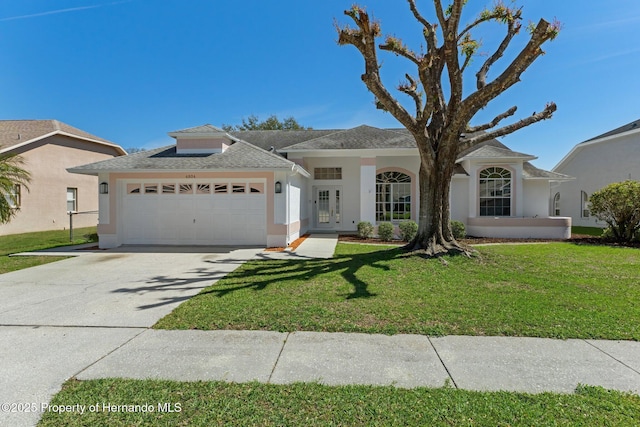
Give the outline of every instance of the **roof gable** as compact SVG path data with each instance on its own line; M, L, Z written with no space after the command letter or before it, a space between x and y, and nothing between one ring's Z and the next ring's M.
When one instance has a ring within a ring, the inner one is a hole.
M117 144L84 131L57 120L0 120L0 152L6 152L21 146L35 142L49 136L58 135L64 135L114 147L122 154L127 153Z
M618 137L623 137L627 135L634 135L640 131L640 119L639 119L597 136L584 141L575 145L558 163L552 170L554 171L562 169L577 155L580 150L591 145L598 144L618 139ZM640 137L638 140L638 144L640 144Z
M176 135L185 135L202 134L206 135L215 134L226 134L226 131L210 124L203 125L174 131L169 133L170 136Z
M504 148L491 145L486 145L482 146L474 147L465 155L460 157L458 161L465 159L521 159L532 160L537 158L531 155L526 154L513 151L504 146Z

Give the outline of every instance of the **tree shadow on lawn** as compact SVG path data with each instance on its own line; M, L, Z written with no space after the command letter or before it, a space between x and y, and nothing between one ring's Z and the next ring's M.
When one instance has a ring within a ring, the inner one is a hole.
M251 289L258 291L266 289L269 285L286 280L311 280L317 277L328 273L339 272L344 279L353 286L353 291L345 295L346 299L370 298L378 295L369 291L369 284L357 277L358 271L364 266L370 267L389 272L389 267L385 262L404 257L408 254L398 249L386 249L368 253L349 254L336 256L330 259L319 259L307 260L295 259L254 261L247 264L243 268L232 273L229 278L243 283L241 284L210 289L202 292L196 296L211 294L220 298L237 291Z

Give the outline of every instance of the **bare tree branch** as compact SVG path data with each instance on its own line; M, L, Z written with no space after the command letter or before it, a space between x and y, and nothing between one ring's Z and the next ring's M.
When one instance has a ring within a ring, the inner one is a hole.
M468 127L466 132L471 133L475 132L482 131L493 128L498 125L498 123L504 119L513 115L517 111L517 106L515 106L501 114L495 117L491 122L481 125L473 127Z
M416 119L419 121L423 112L423 101L422 96L419 92L417 83L408 73L405 76L410 84L401 84L398 86L398 90L410 96L414 100L416 107Z
M459 34L458 38L461 39L471 30L482 23L494 20L505 20L509 21L521 19L522 12L522 8L515 10L499 4L490 11L484 11L476 20L469 24Z
M551 118L557 107L555 103L549 103L541 113L534 113L530 116L517 122L489 132L480 134L469 138L461 138L459 152L463 151L485 141L506 135L537 122Z
M477 79L477 88L480 89L486 86L486 75L489 69L498 59L502 57L505 51L512 39L519 31L521 27L521 23L510 19L508 23L508 29L507 34L495 52L484 63L476 75Z
M554 38L557 33L557 28L553 26L543 19L541 19L535 28L528 43L506 69L494 80L467 97L462 103L458 120L459 126L464 127L477 112L502 93L507 89L519 81L522 74L538 57L544 54L541 45L547 41Z
M443 31L446 29L447 23L447 19L446 19L444 11L442 7L441 0L433 0L436 13L438 20Z
M416 121L392 95L387 90L380 79L375 40L381 34L378 22L371 22L366 11L355 5L352 8L345 11L345 15L351 17L358 27L357 31L347 26L338 29L339 35L338 43L341 45L350 44L356 47L361 53L365 61L365 72L361 78L369 90L373 93L376 98L376 104L380 106L385 110L389 112L406 127L409 129L416 129Z
M403 57L418 65L420 64L420 61L414 52L409 49L400 39L391 36L387 36L384 44L379 45L379 49L389 51L395 54Z
M431 27L432 25L421 15L417 9L415 2L415 0L408 0L409 5L410 9L417 21L421 23L424 27Z

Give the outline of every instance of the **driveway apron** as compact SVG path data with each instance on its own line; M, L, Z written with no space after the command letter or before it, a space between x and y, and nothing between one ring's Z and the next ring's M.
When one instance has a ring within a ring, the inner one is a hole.
M180 304L238 267L259 252L258 248L166 247L127 247L105 251L87 252L80 256L23 270L0 275L0 387L0 402L12 405L7 412L5 405L0 413L0 425L34 425L40 417L42 408L59 389L63 382L120 347L141 333Z

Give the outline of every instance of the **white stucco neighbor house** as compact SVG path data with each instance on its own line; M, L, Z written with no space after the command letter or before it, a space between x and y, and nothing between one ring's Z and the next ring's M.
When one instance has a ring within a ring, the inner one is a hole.
M552 170L557 173L570 175L576 179L559 182L552 186L552 215L572 216L572 223L577 226L606 227L606 223L598 220L590 214L588 201L590 196L596 191L611 183L624 181L629 179L640 180L640 119L605 133L577 144Z
M225 132L211 124L168 133L177 140L174 145L72 168L69 172L99 176L101 192L98 233L101 247L110 248L125 244L190 245L239 245L284 246L306 232L340 232L355 231L360 221L398 223L403 220L418 220L419 158L415 142L406 130L362 126L345 130L260 131ZM538 169L528 162L536 157L512 151L495 139L461 154L452 184L451 197L452 218L465 223L468 233L475 236L570 238L571 218L550 216L550 182L569 178L563 175Z

